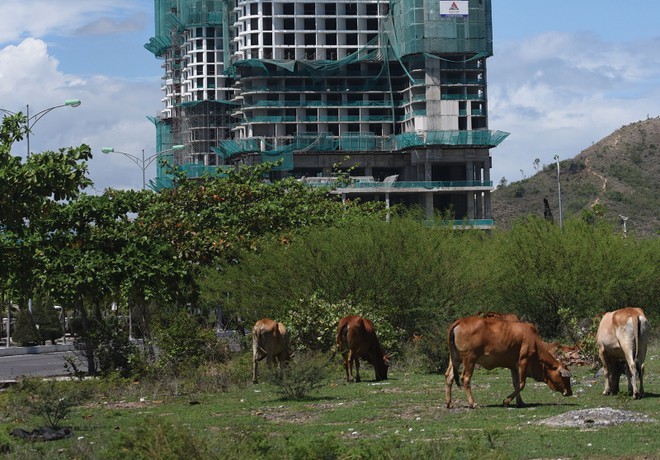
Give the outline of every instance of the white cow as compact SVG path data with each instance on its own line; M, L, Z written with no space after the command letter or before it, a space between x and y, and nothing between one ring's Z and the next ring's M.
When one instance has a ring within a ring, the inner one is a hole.
M597 334L597 342L606 380L603 395L618 394L620 377L623 371L628 379L628 392L632 394L634 399L641 398L644 394L643 382L644 368L644 362L647 349L649 330L649 324L641 308L626 307L622 309L606 313L602 317Z

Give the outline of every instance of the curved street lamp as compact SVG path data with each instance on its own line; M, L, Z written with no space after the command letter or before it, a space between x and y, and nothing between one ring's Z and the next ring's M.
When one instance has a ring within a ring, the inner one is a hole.
M146 189L146 170L153 162L156 158L165 153L172 151L182 150L185 146L183 145L174 145L169 149L157 152L145 158L145 153L143 149L140 157L130 153L116 150L112 147L103 147L101 150L104 154L115 153L125 156L135 163L142 171L142 190Z
M77 99L67 99L61 104L49 107L38 112L30 117L30 107L28 103L26 106L26 119L27 121L26 126L27 156L30 156L30 133L35 124L44 116L55 109L63 107L77 107L81 105L81 100ZM0 109L0 111L10 115L14 115L17 113L6 109Z

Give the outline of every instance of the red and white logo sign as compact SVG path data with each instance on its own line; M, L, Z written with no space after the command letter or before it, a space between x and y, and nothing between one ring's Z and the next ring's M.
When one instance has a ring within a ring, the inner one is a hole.
M452 1L448 1L440 0L440 16L468 16L469 12L469 1L460 1L456 0Z

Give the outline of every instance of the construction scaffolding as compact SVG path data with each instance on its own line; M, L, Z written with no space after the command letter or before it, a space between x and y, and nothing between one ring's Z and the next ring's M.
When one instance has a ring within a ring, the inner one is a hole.
M484 189L489 182L490 149L500 144L509 134L488 128L486 61L493 53L491 0L446 1L408 0L342 0L337 2L293 0L156 0L156 35L144 46L164 61L164 107L159 120L169 129L170 142L185 144L185 149L171 158L193 178L230 166L275 161L277 176L315 177L328 174L334 164L351 155L356 174L381 178L400 174L403 183L463 183L473 190L448 195L446 187L407 187L431 192L417 201L425 207L451 207L472 218L490 215L490 196Z

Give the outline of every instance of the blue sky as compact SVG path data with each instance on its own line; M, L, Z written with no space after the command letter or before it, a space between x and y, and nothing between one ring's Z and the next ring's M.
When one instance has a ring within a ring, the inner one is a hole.
M660 12L660 1L632 2L597 0L538 2L526 0L493 0L494 56L488 60L490 128L512 133L493 153L492 180L497 184L502 176L511 182L533 174L535 158L548 165L556 153L563 159L570 158L621 126L660 114L660 28L656 27ZM96 189L141 187L141 169L124 156L100 153L104 145L139 156L143 149L148 156L155 152L155 131L146 116L157 115L161 106L161 62L142 47L154 33L153 0L89 0L82 2L67 0L1 0L0 5L0 108L18 111L30 105L31 114L74 97L84 101L79 108L60 108L48 114L35 125L30 145L34 152L87 142L95 152L89 170ZM22 153L26 147L23 142L15 146L15 153ZM156 174L153 164L147 171L148 178Z

